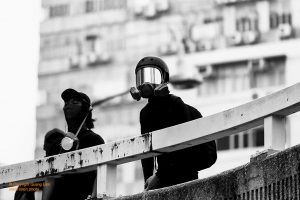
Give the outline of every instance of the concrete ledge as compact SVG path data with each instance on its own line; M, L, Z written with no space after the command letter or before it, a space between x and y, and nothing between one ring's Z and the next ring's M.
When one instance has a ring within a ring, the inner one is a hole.
M118 200L190 200L199 199L203 200L208 199L213 200L218 199L291 199L300 199L300 180L299 176L300 170L300 145L299 145L283 151L269 155L261 159L254 159L249 163L234 169L209 178L189 182L166 188L159 189L130 196L119 197L113 199Z

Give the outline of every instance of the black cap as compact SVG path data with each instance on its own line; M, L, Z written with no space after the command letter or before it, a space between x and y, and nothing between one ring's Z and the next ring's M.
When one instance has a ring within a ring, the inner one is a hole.
M61 97L65 102L71 99L72 98L77 98L83 102L83 103L87 103L89 106L91 103L90 98L85 94L81 92L79 92L73 89L69 88L62 92Z

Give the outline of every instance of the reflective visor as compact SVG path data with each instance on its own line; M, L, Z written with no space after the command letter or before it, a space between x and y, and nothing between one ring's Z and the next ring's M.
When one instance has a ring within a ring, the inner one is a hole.
M151 66L148 67L144 67L137 71L136 78L136 82L137 86L143 85L141 84L148 82L146 83L157 84L161 84L162 82L162 76L159 69L155 68Z

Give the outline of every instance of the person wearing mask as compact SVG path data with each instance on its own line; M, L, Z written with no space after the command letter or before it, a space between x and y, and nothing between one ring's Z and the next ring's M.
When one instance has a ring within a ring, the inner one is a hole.
M46 156L50 156L58 154L103 144L105 143L102 137L91 130L94 126L94 121L92 118L92 110L90 98L85 94L70 88L62 92L61 97L64 102L63 110L67 126L67 131L65 132L56 128L50 131L45 135L44 148L46 152ZM64 176L57 178L49 179L48 186L44 187L42 200L64 200L68 199L77 200L83 200L93 193L93 187L95 187L96 171L91 172L62 175Z
M159 57L148 56L141 59L137 64L135 69L136 81L136 88L131 88L130 93L135 100L139 100L142 98L148 99L148 102L140 112L140 116L141 134L144 134L193 120L202 117L201 113L193 107L183 102L181 98L170 93L168 88L169 76L169 69L165 62ZM217 158L217 154L215 141L211 141L196 146L168 153L164 153L156 157L147 158L141 160L145 184L145 191L169 186L197 179L198 177L198 171L208 168L214 164Z

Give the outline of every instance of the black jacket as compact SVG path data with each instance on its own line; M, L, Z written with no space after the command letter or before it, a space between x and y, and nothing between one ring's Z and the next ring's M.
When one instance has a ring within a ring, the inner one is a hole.
M76 145L75 145L68 151L63 150L61 147L61 140L62 140L64 136L61 132L63 131L56 129L56 128L46 133L44 143L44 149L46 152L46 156L50 156L75 150ZM89 147L104 144L104 142L103 138L99 135L90 130L81 130L78 135L79 142L79 146L78 149L88 148Z
M209 167L214 164L217 158L215 141L210 142L206 143L189 148L181 150L175 152L167 153L157 156L158 169L156 174L160 179L161 183L160 187L168 186L196 179L198 178L198 171ZM143 134L179 124L202 117L201 113L196 109L184 103L181 98L173 95L169 95L165 97L154 97L150 98L147 105L141 110L140 115L141 133ZM142 164L145 181L153 174L154 162L154 158L142 159Z
M64 200L68 199L77 200L84 200L87 196L92 194L93 185L96 177L96 171L91 172L74 174L69 175L65 175L60 178L55 179L55 183L53 193L50 200ZM52 134L46 134L44 144L44 148L46 151L46 156L51 156L57 154L67 152L61 149L60 143L62 138L61 134L55 133L55 128ZM78 134L79 144L79 149L87 148L93 146L104 144L104 141L101 136L97 135L93 131L89 130L83 130ZM73 151L76 149L72 148L72 149L68 151Z
M61 178L55 179L55 183L52 195L50 200L64 200L68 199L77 200L81 200L85 199L88 195L92 194L93 185L96 175L96 171L90 172L77 174L65 175ZM45 135L44 145L44 149L46 152L46 156L50 156L66 152L61 148L60 144L63 137L62 131L58 129L53 129ZM83 130L78 134L79 144L79 149L87 148L93 146L104 144L102 137L96 134L90 130ZM31 186L21 185L15 193L14 200L33 200L35 199L33 191L24 192ZM73 148L68 151L75 151L75 144ZM44 187L52 187L50 185ZM39 189L42 190L42 188Z

